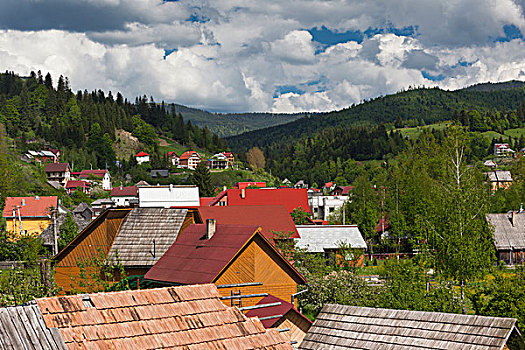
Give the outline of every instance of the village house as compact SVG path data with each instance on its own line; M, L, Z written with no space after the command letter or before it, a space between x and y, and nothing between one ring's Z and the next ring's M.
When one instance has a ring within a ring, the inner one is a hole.
M106 169L97 169L95 170L82 170L79 174L79 179L90 182L101 180L101 185L103 190L109 191L112 189L111 178L110 172Z
M525 262L525 213L521 211L519 212L512 211L508 213L494 214L487 214L487 220L494 229L494 242L496 250L496 254L497 260L509 265L522 264Z
M66 182L70 180L70 175L71 177L69 165L68 163L47 163L45 167L45 172L47 180L51 181L55 181L61 184L61 185L65 185Z
M234 162L235 160L234 156L232 152L222 152L222 154L226 157L230 167L232 167L234 166Z
M261 293L269 293L281 299L292 302L293 295L297 292L297 284L305 284L306 280L276 249L261 233L261 227L235 224L220 224L209 218L205 224L192 224L179 236L175 242L150 270L146 274L144 278L162 284L200 284L213 283L219 287L222 296L247 295L254 295L249 297L230 298L224 301L226 305L237 306L249 306L257 304L262 298Z
M297 225L296 227L301 238L296 239L297 247L304 249L310 253L319 254L323 254L325 259L334 261L338 264L345 262L353 266L364 266L364 252L367 248L367 246L357 226L358 225Z
M28 150L26 154L24 155L25 159L39 163L56 163L59 161L59 157L60 153L58 150L50 150L48 151L44 150L38 151ZM52 151L56 151L58 153L56 153Z
M208 168L213 169L227 169L229 165L228 159L225 155L221 153L218 153L214 155L208 160Z
M283 333L286 338L296 346L300 346L301 343L304 337L312 325L312 321L295 309L292 304L270 294L256 304L260 306L265 305L273 305L249 310L246 314L247 317L258 317L266 329L270 329L274 328L280 330L286 329L289 330Z
M353 186L342 186L336 185L332 191L331 189L330 195L335 196L349 196L353 188Z
M95 200L91 204L91 205L93 212L94 217L96 217L100 215L103 211L109 208L111 208L115 206L115 204L112 199L108 198L103 198Z
M185 168L194 170L199 163L201 162L201 158L197 152L193 151L185 151L179 158L179 165L181 168Z
M51 223L56 210L58 215L66 212L65 208L60 204L57 196L36 196L32 197L6 197L3 213L3 217L6 221L6 231L14 233L18 237L26 235L37 236L41 234Z
M148 162L150 161L150 157L148 153L142 151L135 155L136 160L139 165L143 163Z
M499 170L495 170L490 172L486 172L485 175L493 192L500 188L506 189L510 187L513 181L512 176L510 171Z
M5 349L30 350L103 349L139 350L146 349L256 349L293 350L292 346L282 334L274 329L266 330L259 319L246 317L239 309L224 306L220 301L220 294L214 285L198 285L127 291L99 293L43 298L28 305L14 307L0 308L0 329L2 333L0 340L0 346Z
M167 153L166 156L168 159L171 165L171 166L176 167L180 166L179 165L179 156L173 151L171 151Z
M450 349L497 350L508 349L506 344L517 337L522 341L522 337L516 326L516 319L470 315L417 311L381 309L346 305L327 304L323 308L304 338L298 349L303 350L340 349L350 348L355 349Z
M498 157L510 157L514 156L515 152L515 151L510 148L509 144L505 143L496 143L494 146L494 155Z
M64 187L68 195L69 194L70 195L77 190L81 190L84 193L89 195L91 191L91 185L92 184L87 181L81 180L69 180Z
M104 259L114 262L118 259L128 275L144 275L161 257L175 241L180 232L190 225L196 222L201 222L198 213L195 209L134 208L111 208L104 211L83 230L73 241L53 258L56 263L55 274L55 281L65 294L72 290L71 282L79 279L80 269L77 261L83 261L99 257L101 251Z
M251 205L284 205L289 213L296 209L300 208L306 212L310 213L310 207L308 202L307 189L281 188L245 188L243 189L227 189L218 194L213 201L209 203L209 206L228 206Z
M127 206L125 207L130 206L138 204L138 186L129 186L125 187L119 186L121 187L113 187L111 194L111 199L117 207Z
M138 187L139 207L157 207L161 208L182 207L196 207L200 206L199 191L198 187L191 185L171 185L164 186L142 186Z
M54 251L55 245L55 231L57 234L57 240L60 235L59 233L60 227L66 219L67 215L71 215L72 218L78 228L78 232L80 232L92 221L93 217L93 212L91 208L85 203L80 203L76 208L71 211L66 208L64 213L60 213L56 219L57 220L52 220L50 225L44 230L40 236L43 246L54 252L54 254L59 253L56 251ZM55 229L55 224L56 226L56 232Z
M497 168L497 163L493 160L487 160L484 162L484 166L488 168Z
M312 213L313 219L326 220L334 213L342 209L345 204L348 200L348 195L325 195L321 192L308 192L308 197L309 203ZM344 190L336 188L332 190L337 193L341 192L341 194Z

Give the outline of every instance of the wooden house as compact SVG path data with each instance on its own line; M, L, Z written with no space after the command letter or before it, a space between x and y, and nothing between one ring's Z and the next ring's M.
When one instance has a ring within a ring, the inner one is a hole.
M498 170L493 171L485 173L488 184L489 183L492 190L495 191L500 188L507 189L512 185L513 181L512 176L510 171Z
M172 287L159 289L139 290L54 297L37 299L35 304L24 306L0 308L0 348L18 350L112 349L242 349L293 350L292 346L281 333L274 329L266 330L257 318L248 318L235 308L226 308L220 301L220 295L215 286L211 285Z
M460 349L483 350L522 349L524 345L522 336L516 326L516 319L432 312L381 309L342 305L327 304L323 308L306 335L298 349L305 350L338 349L397 349L401 350L416 349ZM517 343L518 347L510 346Z
M155 265L146 273L145 278L161 284L174 284L179 285L213 283L218 286L222 296L231 296L239 293L243 295L269 293L281 299L291 301L292 297L297 291L297 285L307 283L304 278L275 248L261 233L260 227L243 225L215 224L214 220L208 219L205 224L193 224L188 227ZM256 296L251 298L230 299L225 301L226 305L249 306L258 303L263 296Z
M76 277L78 281L80 269L77 262L92 259L101 255L113 263L119 260L128 275L143 275L153 266L175 241L179 233L196 220L200 220L197 211L186 209L140 208L124 208L120 209L112 208L105 211L88 225L73 241L53 258L56 262L55 281L62 288L64 293L68 293L73 289L71 285Z
M496 254L498 261L501 261L508 265L523 264L525 261L525 213L521 212L517 213L513 211L508 213L494 214L488 214L487 219L494 229L494 242L496 250Z
M45 167L45 172L47 180L51 181L55 181L63 185L70 180L71 175L69 165L68 163L47 163Z
M261 300L257 305L272 305L268 306L249 310L246 314L247 317L258 317L266 329L275 328L281 330L286 330L283 334L287 339L295 345L299 346L312 324L310 320L294 308L292 304L276 297L272 295L268 295Z

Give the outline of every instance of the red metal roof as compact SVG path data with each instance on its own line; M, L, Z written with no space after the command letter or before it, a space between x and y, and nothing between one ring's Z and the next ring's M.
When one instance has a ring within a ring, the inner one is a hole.
M209 203L214 200L215 197L200 197L200 206L208 206Z
M183 160L188 159L194 154L197 154L198 157L198 155L196 151L187 151L180 155L179 160Z
M242 206L202 206L198 209L204 223L208 219L216 219L217 224L228 224L255 225L261 228L261 232L271 243L274 236L271 231L277 231L292 232L291 238L301 238L294 223L284 205L266 205L262 206L256 205L244 205Z
M134 196L138 196L138 187L134 186L129 186L125 187L119 186L121 187L114 187L111 192L111 196L114 197L123 197Z
M238 189L229 189L220 193L210 205L214 205L226 194L228 201L227 206L234 205L234 206L243 205L284 205L290 214L295 209L301 207L305 212L310 212L307 193L307 189L281 188L277 189L273 188L263 189L252 189L248 188L243 190ZM244 198L240 197L245 190L245 194Z
M65 188L69 189L70 188L78 188L76 187L86 188L91 186L90 183L87 182L82 180L71 180L67 182Z
M5 203L3 213L3 217L6 218L13 217L13 207L20 207L20 213L21 217L47 217L50 213L50 207L57 207L58 203L58 196L47 196L45 197L7 197ZM21 205L24 201L25 205ZM18 217L18 209L16 214Z
M98 169L94 170L82 170L80 173L80 178L88 178L90 175L102 178L108 171L109 170L103 169Z
M142 151L140 152L135 156L137 157L141 157L148 156L150 155Z
M249 187L266 187L266 182L239 182L235 184L238 189L241 189Z
M247 317L259 317L259 318L272 316L279 315L283 315L283 318L289 311L294 312L304 319L309 323L312 324L312 321L295 309L292 304L270 294L259 301L257 305L267 304L281 302L281 305L261 308L248 311L246 314ZM265 328L272 328L275 323L282 318L273 318L261 321Z
M150 280L186 284L198 284L211 283L221 271L234 257L260 227L256 226L216 224L216 233L209 239L202 239L206 233L206 224L192 224L182 233L168 250L146 274L145 278Z
M45 167L45 172L66 172L69 166L69 164L67 163L47 163Z

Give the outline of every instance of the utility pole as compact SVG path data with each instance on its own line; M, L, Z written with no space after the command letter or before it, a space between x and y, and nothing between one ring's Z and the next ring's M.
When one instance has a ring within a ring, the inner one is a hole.
M51 207L51 209L53 212L52 218L53 222L53 229L54 255L58 254L58 246L57 227L57 218L56 216L57 212L57 208L53 207Z

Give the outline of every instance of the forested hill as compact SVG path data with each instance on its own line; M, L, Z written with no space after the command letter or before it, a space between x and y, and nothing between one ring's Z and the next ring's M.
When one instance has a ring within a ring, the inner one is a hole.
M412 89L394 94L369 100L346 109L321 115L311 115L287 124L254 131L231 137L226 139L232 149L239 152L244 151L254 146L265 147L284 139L291 140L297 139L307 135L312 136L329 127L345 127L359 125L378 125L384 123L405 122L409 121L428 124L439 121L452 119L455 111L476 109L481 112L487 111L516 109L525 99L525 89L516 84L498 85L498 88L487 88L491 85L485 84L485 92L481 84L474 88L469 88L453 91L447 91L436 88L424 88ZM503 85L511 88L502 89Z
M145 150L158 156L157 135L161 134L192 147L196 146L213 152L226 147L224 141L207 129L194 126L189 121L185 123L182 115L144 96L136 98L134 102L128 101L118 92L115 97L111 92L105 93L100 90L90 92L86 90L75 93L70 89L68 79L60 76L55 85L49 72L44 78L41 73L31 72L30 77L21 77L11 72L0 74L0 123L4 125L8 136L16 141L19 150L29 147L27 142L36 143L30 147L53 147L61 150L65 160L80 168L92 166L104 167L114 167L116 158L113 146L116 138L116 130L127 130L140 141Z
M294 114L272 113L212 113L203 110L192 108L177 104L170 104L171 109L172 105L176 113L181 113L185 119L200 127L208 127L211 133L216 133L219 137L224 137L236 135L250 131L288 123L303 117L305 113Z

